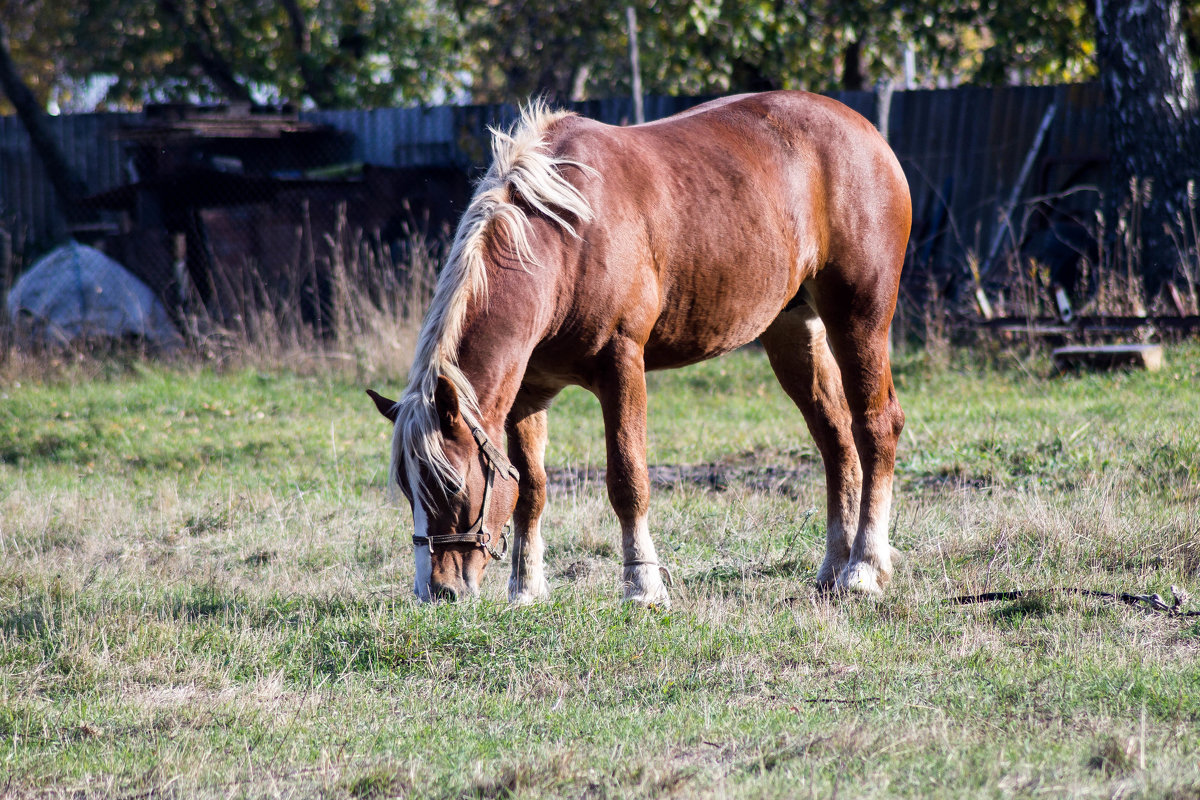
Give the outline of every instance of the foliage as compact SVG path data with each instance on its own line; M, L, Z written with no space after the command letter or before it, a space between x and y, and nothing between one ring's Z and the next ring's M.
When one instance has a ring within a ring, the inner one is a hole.
M648 93L697 94L776 88L823 90L868 88L883 79L898 80L903 73L905 48L914 50L920 84L969 81L1000 83L1016 78L1033 84L1093 75L1091 17L1087 4L1078 0L1013 5L961 0L819 2L691 0L637 0L643 82ZM471 88L476 99L505 99L540 92L562 99L581 99L629 91L624 9L571 0L536 5L525 0L456 0L472 41L478 42L476 78Z
M55 96L66 104L96 76L112 82L104 102L109 107L136 105L152 99L288 101L325 107L379 106L452 97L464 89L474 101L510 100L538 93L560 100L610 96L629 91L628 46L624 5L565 0L536 3L525 0L280 0L0 0L17 63L44 103ZM1041 83L1094 76L1093 11L1085 0L996 3L991 0L817 0L636 0L644 90L656 94L698 94L769 88L868 88L877 81L902 77L906 48L914 51L918 84L1026 82Z
M73 8L69 2L53 2L49 0L0 0L0 46L7 42L14 51L14 58L21 69L25 84L42 106L49 102L69 72L67 54L60 35L73 24ZM0 111L8 113L9 107L4 103L6 99L0 91Z
M491 0L455 0L456 9L464 23L464 40L469 43L472 99L477 102L502 101L538 94L559 101L582 98L588 94L588 87L628 84L624 9L620 4L593 3L580 0L566 0L495 2Z
M337 0L331 3L314 0L156 0L147 3L140 0L1 0L32 7L36 14L29 17L30 39L12 35L18 62L25 66L32 79L57 81L60 86L77 86L93 76L110 76L113 81L104 102L110 106L138 105L147 100L243 100L308 103L327 108L394 105L399 102L435 99L458 88L457 28L452 14L435 0L408 3L395 0ZM43 50L57 54L53 66L39 66L38 55Z
M973 80L980 83L999 84L1011 83L1034 84L1070 82L1094 78L1097 73L1095 61L1095 22L1093 5L1089 2L1059 2L1037 0L1023 4L997 3L979 14L986 25L988 45L974 56Z

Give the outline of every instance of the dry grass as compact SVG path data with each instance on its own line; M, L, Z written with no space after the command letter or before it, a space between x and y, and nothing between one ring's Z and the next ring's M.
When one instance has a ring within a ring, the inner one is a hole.
M195 320L193 350L164 366L131 353L8 353L0 364L0 795L19 797L548 797L1061 796L1194 797L1200 789L1200 625L1066 595L959 609L942 601L963 593L1062 586L1165 594L1173 583L1200 595L1200 440L1195 398L1200 352L1193 344L1170 350L1164 373L1051 377L1043 356L1002 352L987 360L951 348L944 327L936 354L903 357L895 373L908 418L899 458L894 543L904 552L890 593L880 601L828 601L809 588L822 555L824 492L818 458L797 413L754 350L650 379L654 532L679 584L669 615L621 605L616 525L599 478L604 451L598 404L582 391L566 391L551 413L552 495L546 518L551 601L520 611L505 606L503 575L488 575L480 602L430 608L413 602L409 519L383 492L389 435L361 388L398 388L438 252L414 241L400 274L389 254L341 231L322 257L331 282L320 331L303 322L297 297L254 296L236 315Z
M444 243L413 230L402 243L383 244L348 224L342 209L334 233L305 251L309 254L286 275L267 275L251 262L234 272L213 275L210 302L201 301L196 291L180 323L187 344L180 351L156 352L137 342L83 341L68 347L42 348L15 340L16 333L0 315L0 384L62 375L85 381L150 358L182 366L214 366L220 369L252 368L274 370L282 366L303 374L333 374L351 376L362 381L400 374L411 361L421 318L433 293Z
M1194 400L1200 351L1172 349L1165 373L1045 378L1048 368L984 369L953 353L944 370L913 359L896 370L909 423L901 448L894 542L904 552L891 592L881 601L830 602L809 588L821 557L823 488L801 420L754 351L652 379L651 459L659 468L652 509L656 539L679 584L670 614L646 613L619 603L617 529L604 496L598 410L589 395L569 391L551 412L551 464L565 479L554 484L546 522L551 601L528 609L506 608L502 575L488 574L480 602L429 608L412 601L409 522L382 492L389 432L352 376L122 365L87 381L26 379L0 406L0 791L15 797L161 796L330 797L796 797L1194 796L1200 785L1200 625L1064 595L960 608L942 600L975 591L1062 586L1165 593L1173 583L1200 595L1200 448ZM764 478L788 474L782 489Z

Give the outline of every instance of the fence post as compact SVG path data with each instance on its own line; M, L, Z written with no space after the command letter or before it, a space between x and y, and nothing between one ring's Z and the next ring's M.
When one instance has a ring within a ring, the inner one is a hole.
M1057 104L1052 102L1045 112L1013 186L1006 204L1001 209L1002 217L994 234L985 259L980 269L980 282L987 282L995 268L995 260L1002 244L1006 229L1011 232L1011 218L1019 201L1026 181L1037 157L1041 150L1043 142L1057 111Z
M891 80L885 79L876 84L875 91L877 123L877 128L886 143L889 138L889 131L890 109L894 86ZM887 351L890 357L893 351L893 323L889 322L887 337Z
M640 124L645 121L644 116L637 33L636 13L633 5L627 5L626 14L628 28L629 46L631 69L631 83L634 106L635 123Z

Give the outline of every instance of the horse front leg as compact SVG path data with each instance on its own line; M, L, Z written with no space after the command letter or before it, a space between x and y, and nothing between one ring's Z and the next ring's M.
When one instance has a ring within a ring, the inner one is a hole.
M623 576L624 599L641 605L666 607L670 605L670 599L662 580L657 553L649 532L648 518L650 485L646 461L646 428L647 402L644 363L641 348L631 343L619 347L593 388L602 406L606 436L607 462L606 480L609 497L622 528Z
M520 473L518 500L513 514L514 530L512 549L512 565L508 588L509 602L520 605L526 605L548 596L549 590L544 571L544 542L540 527L541 516L545 506L547 479L544 464L544 457L548 436L546 407L542 406L524 410L517 406L506 421L509 458Z

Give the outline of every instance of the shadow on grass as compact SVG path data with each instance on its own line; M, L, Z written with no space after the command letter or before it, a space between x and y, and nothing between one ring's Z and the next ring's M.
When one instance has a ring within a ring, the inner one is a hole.
M1051 615L1056 611L1056 602L1048 595L1032 595L1018 600L1002 607L992 610L989 615L993 622L1003 627L1011 628L1020 626L1025 620L1038 619Z
M6 637L25 638L44 637L54 627L53 620L47 616L45 610L38 607L26 606L11 611L0 617L0 630Z

